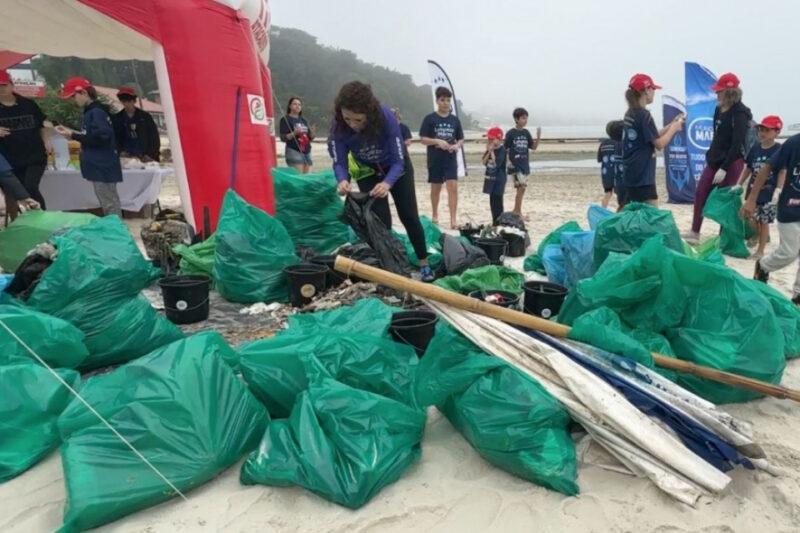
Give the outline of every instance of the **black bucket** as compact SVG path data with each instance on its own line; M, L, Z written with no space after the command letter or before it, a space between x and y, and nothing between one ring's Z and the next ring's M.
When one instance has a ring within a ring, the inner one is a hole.
M524 237L513 233L504 233L501 234L503 238L508 244L507 253L505 254L509 257L521 257L525 255L526 249Z
M498 290L477 290L469 293L470 297L480 300L486 303L491 303L500 307L516 309L519 307L520 295L508 291ZM493 296L499 297L499 301L486 301L492 299Z
M482 227L463 226L459 228L460 236L465 237L472 241L479 236L482 230Z
M504 260L508 244L505 239L499 238L474 238L473 241L475 245L483 250L493 265L502 265Z
M524 292L524 311L526 313L549 319L559 313L568 291L566 287L554 283L542 281L530 281L523 284Z
M402 311L393 314L389 330L395 341L412 346L415 350L418 357L422 357L435 332L435 327L438 320L438 316L434 312L422 310L416 310L414 311Z
M318 265L322 265L328 268L325 287L327 289L337 287L343 283L347 279L346 275L335 270L334 266L337 255L322 255L320 256L316 256L310 259L310 263Z
M323 265L308 263L303 263L286 267L282 270L286 275L288 279L290 298L290 302L293 307L301 307L311 302L312 298L325 290L327 275L329 271L328 267Z
M160 279L159 284L163 298L166 316L170 321L176 324L190 324L206 320L209 315L209 302L210 278L202 275L174 275Z

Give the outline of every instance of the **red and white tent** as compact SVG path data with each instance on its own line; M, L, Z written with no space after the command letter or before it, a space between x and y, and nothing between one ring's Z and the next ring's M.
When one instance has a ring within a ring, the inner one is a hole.
M249 202L269 212L275 209L270 171L276 161L270 74L268 67L270 18L267 0L138 0L134 2L113 0L4 0L0 22L0 48L23 56L41 53L56 56L76 56L84 58L133 59L154 61L182 201L187 217L197 228L202 226L204 208L208 208L212 229L216 224L223 195L230 185Z

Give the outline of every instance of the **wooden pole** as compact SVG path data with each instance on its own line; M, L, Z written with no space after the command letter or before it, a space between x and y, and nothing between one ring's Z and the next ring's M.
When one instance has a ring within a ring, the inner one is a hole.
M561 338L568 337L571 327L517 311L494 305L435 286L417 281L373 267L366 265L342 256L337 256L334 267L337 271L362 278L391 288L452 306L459 309L472 312ZM653 352L654 363L660 367L693 375L739 388L743 388L781 399L790 399L800 403L800 392L754 379L714 369Z

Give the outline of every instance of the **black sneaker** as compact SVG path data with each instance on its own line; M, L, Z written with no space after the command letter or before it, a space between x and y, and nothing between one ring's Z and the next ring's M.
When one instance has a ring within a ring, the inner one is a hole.
M768 283L769 273L761 267L760 260L755 262L755 266L754 279L760 281L764 283Z

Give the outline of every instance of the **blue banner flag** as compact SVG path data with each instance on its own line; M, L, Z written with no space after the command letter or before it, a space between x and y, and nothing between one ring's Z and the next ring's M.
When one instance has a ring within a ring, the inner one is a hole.
M690 171L695 183L699 180L705 166L705 154L710 147L714 131L713 116L717 102L716 95L711 87L716 81L716 76L706 68L696 63L685 62L685 106L687 111L686 136Z
M696 186L696 182L690 170L689 157L686 135L686 124L683 129L674 135L670 142L664 149L664 162L669 203L693 203ZM686 112L684 104L673 97L664 95L662 99L663 103L663 123L666 127L678 116Z

